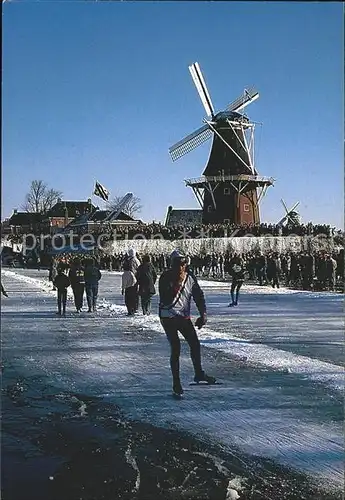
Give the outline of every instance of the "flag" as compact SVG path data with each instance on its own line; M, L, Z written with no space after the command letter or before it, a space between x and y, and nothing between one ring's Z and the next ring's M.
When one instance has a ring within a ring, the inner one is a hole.
M101 197L104 201L108 201L109 195L109 191L97 181L96 182L94 191L94 195L97 196Z

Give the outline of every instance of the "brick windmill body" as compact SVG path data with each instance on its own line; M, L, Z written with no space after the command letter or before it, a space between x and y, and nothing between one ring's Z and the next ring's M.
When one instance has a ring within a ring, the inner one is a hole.
M195 195L202 209L202 220L204 224L210 223L214 224L233 223L239 224L260 223L259 204L268 187L273 184L273 179L259 176L254 164L254 134L255 124L250 122L247 116L242 113L244 108L260 96L255 89L244 90L244 94L231 103L224 111L215 113L207 88L198 63L194 63L189 69L208 117L203 120L205 124L194 132L177 143L169 149L172 160L175 161L194 149L213 136L213 141L208 161L201 177L196 179L186 179L185 184L193 189Z

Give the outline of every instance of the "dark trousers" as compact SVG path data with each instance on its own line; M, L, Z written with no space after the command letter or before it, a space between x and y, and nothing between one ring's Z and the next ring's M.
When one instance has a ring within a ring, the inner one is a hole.
M89 311L96 308L98 293L98 283L96 284L87 284L85 285L87 301Z
M149 314L150 314L151 310L151 301L152 295L149 293L142 293L141 296L141 302L142 310L144 315Z
M57 292L57 296L58 312L60 315L62 311L64 315L66 310L67 294L67 289L65 288L63 289L58 289Z
M279 278L277 273L273 273L271 277L272 285L273 289L276 285L278 289L279 287Z
M136 285L135 285L125 289L125 295L124 293L125 299L125 303L129 315L133 315L134 314L136 310L137 298L138 297Z
M239 280L233 280L231 286L230 292L232 301L232 303L237 305L238 304L239 292L243 282L242 280L238 281ZM236 296L235 294L236 292Z
M266 270L263 268L259 268L257 272L257 276L259 281L259 285L262 286L264 281L266 282L267 281Z
M74 296L74 301L76 309L79 310L83 307L83 299L84 291L85 287L83 283L75 283L72 288Z
M313 281L313 275L310 273L306 272L302 272L302 285L304 290L307 290L311 288L311 285Z
M179 331L188 343L190 348L190 354L196 376L201 376L203 372L201 364L201 358L200 343L194 326L191 320L177 317L175 318L161 318L161 323L164 329L170 344L171 353L170 358L170 365L174 383L180 381L179 368L180 346L180 340L178 334Z
M139 299L138 288L138 284L137 284L132 288L135 288L135 312L137 312L139 307Z

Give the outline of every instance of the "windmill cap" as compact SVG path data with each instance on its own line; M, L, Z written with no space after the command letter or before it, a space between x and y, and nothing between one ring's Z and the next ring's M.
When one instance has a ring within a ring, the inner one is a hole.
M182 253L182 252L178 250L174 250L170 255L171 262L172 261L176 259L182 260L186 260L186 255Z

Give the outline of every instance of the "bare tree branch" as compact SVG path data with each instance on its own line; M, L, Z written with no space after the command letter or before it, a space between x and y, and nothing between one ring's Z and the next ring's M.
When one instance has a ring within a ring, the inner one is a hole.
M122 211L131 217L133 217L137 214L141 212L142 208L141 200L138 196L133 196L131 200L125 206ZM111 210L115 209L115 208L120 202L123 198L123 196L114 196L107 204L107 208Z
M61 198L62 192L52 189L53 188L48 189L48 186L41 180L34 180L31 184L30 189L25 198L25 202L21 208L27 212L45 213L57 202L58 198Z

